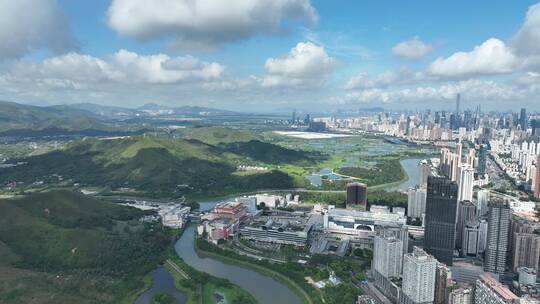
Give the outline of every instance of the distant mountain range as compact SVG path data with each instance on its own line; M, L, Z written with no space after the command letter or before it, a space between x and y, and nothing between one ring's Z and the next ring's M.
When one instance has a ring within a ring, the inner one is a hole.
M58 106L42 107L26 105L10 102L0 101L0 132L17 129L22 130L26 129L33 130L40 130L50 128L57 128L67 130L102 129L107 129L106 125L101 121L101 117L91 112L65 105Z
M182 115L197 116L220 115L224 115L239 114L236 112L206 107L194 106L184 106L176 107L166 106L155 103L148 103L135 109L121 107L100 105L89 103L82 103L78 104L73 104L66 106L75 109L84 110L101 116L112 117L116 117L140 115Z
M225 115L229 115L240 114L237 112L213 108L196 106L186 106L174 107L161 105L154 103L148 103L136 109L145 113L158 114L183 115L196 116L208 116Z
M49 129L72 131L90 130L105 131L110 131L115 129L109 123L111 119L117 119L130 117L171 115L188 116L208 116L233 115L238 113L230 111L204 107L194 106L169 107L151 103L135 109L86 103L65 105L45 106L36 106L4 101L0 101L0 133L16 130L18 131L41 131Z

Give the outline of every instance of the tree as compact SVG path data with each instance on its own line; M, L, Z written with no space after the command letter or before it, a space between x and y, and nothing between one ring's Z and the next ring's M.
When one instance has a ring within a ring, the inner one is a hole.
M175 297L167 293L157 293L152 297L151 304L174 304L176 301Z

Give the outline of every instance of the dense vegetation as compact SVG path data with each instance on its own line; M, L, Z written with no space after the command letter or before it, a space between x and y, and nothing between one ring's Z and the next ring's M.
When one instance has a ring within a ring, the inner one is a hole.
M377 164L370 168L360 167L346 167L338 169L338 173L344 175L354 177L360 179L361 182L365 183L369 186L384 184L388 183L397 182L405 178L406 176L399 161L399 158L381 158L376 160Z
M238 142L246 142L259 139L253 133L245 130L241 130L228 128L212 127L196 127L192 128L181 129L179 132L183 139L192 139L200 141L211 145L226 144Z
M396 191L390 192L382 190L370 191L368 189L368 201L370 205L380 205L394 207L407 207L407 195ZM345 207L346 196L346 192L299 192L294 194L299 194L301 200L306 203L320 203L332 205L341 208Z
M284 172L278 171L270 171L247 175L234 174L238 165L264 161L285 163L303 160L310 157L306 153L287 149L256 141L251 141L230 146L214 146L195 140L175 140L144 136L111 140L88 139L74 142L63 149L40 155L12 161L23 161L23 165L3 170L0 174L0 183L15 181L29 184L39 181L49 183L68 182L91 186L102 186L106 185L112 189L123 188L131 188L141 191L150 196L218 195L272 188L291 188L295 186L295 180Z
M234 142L223 146L226 150L249 158L253 160L263 162L269 164L281 164L305 162L314 161L308 153L300 151L287 149L280 146L256 140L252 140L248 142Z
M176 301L176 299L171 295L167 293L158 293L152 297L151 304L174 304Z
M156 224L142 224L137 220L146 213L139 210L93 199L71 191L53 191L33 194L22 198L0 200L0 282L0 303L121 303L143 287L143 278L164 260L166 249L171 243L171 233Z

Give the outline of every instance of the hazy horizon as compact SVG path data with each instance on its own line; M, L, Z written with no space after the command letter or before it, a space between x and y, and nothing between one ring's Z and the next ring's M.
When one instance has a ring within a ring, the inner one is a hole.
M250 0L239 1L236 5L223 7L203 1L191 6L187 1L163 1L158 6L139 0L88 1L48 0L5 1L0 6L0 19L3 25L0 30L0 100L39 105L92 103L133 108L152 102L169 106L198 106L254 112L273 112L281 109L322 110L382 107L389 109L452 109L456 94L461 92L463 108L480 106L486 110L512 109L518 104L533 111L540 110L540 4L535 1L489 1L438 3L420 1L413 6L386 1L347 1L333 2L302 0L267 1L263 4Z

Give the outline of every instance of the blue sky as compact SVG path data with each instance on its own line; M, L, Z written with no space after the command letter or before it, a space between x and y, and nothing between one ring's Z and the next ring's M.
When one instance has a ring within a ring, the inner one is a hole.
M383 106L387 108L448 108L457 92L461 92L467 105L480 104L489 109L509 108L517 103L540 110L540 46L540 33L540 5L535 1L380 1L269 0L263 4L254 0L231 0L225 9L219 0L201 0L193 7L188 0L6 0L0 5L0 40L5 47L0 47L0 99L39 104L90 102L134 107L150 102L173 105L194 104L235 109L261 110L321 108L326 109Z

